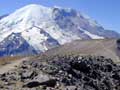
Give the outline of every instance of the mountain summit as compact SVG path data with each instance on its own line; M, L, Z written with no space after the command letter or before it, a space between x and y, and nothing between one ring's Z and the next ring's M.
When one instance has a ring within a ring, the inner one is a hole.
M96 39L115 38L119 38L120 36L120 34L117 33L113 31L105 30L103 27L93 20L87 17L83 14L73 9L68 8L52 7L45 7L40 5L33 4L29 5L17 10L11 14L8 15L0 19L0 55L2 56L19 54L20 55L27 54L30 50L31 54L43 52L54 47L70 42L74 40L81 39ZM19 47L24 47L20 45L28 45L29 48L25 49L22 49L24 53L20 53L21 48ZM11 53L9 51L8 48L14 46L14 44L16 48L11 48ZM13 37L12 39L13 33L15 38L23 38L21 39L14 39ZM17 53L12 53L14 51ZM8 50L8 51L5 51L3 50L7 50Z

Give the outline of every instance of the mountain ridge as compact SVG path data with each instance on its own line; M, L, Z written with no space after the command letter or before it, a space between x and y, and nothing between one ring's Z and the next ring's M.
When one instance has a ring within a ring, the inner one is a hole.
M0 42L4 41L4 39L8 37L10 34L15 33L21 33L21 37L25 39L30 46L34 48L37 52L37 53L44 52L47 50L48 50L57 46L59 46L72 41L80 39L82 40L91 39L96 39L115 38L120 38L120 34L114 31L110 31L106 30L100 25L91 19L87 17L79 12L73 9L68 8L52 7L45 7L40 5L32 4L21 8L22 9L19 9L5 17L0 20Z

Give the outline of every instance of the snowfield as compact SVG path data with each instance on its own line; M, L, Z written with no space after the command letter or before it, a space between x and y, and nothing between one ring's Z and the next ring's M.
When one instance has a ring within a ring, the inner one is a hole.
M81 39L95 39L114 38L119 38L120 36L119 34L113 31L106 30L95 21L89 18L88 17L88 16L81 13L75 10L69 8L51 7L45 7L40 5L32 4L30 5L28 5L22 8L17 10L11 14L1 19L0 20L0 52L3 53L3 52L5 53L0 55L2 56L7 55L13 55L12 51L16 50L19 52L18 48L11 49L11 52L8 53L8 51L1 51L1 50L3 47L3 41L5 45L6 43L6 47L3 48L8 48L11 43L14 45L18 45L19 47L23 44L17 43L13 43L16 41L8 39L8 37L14 33L16 33L15 35L16 38L17 36L19 32L19 37L23 37L22 38L22 41L18 41L20 42L24 41L23 40L27 42L27 44L38 53L43 52L50 49L63 44L70 42L74 40ZM24 51L27 53L29 51L27 48L28 51ZM7 42L6 38L7 39L9 40Z

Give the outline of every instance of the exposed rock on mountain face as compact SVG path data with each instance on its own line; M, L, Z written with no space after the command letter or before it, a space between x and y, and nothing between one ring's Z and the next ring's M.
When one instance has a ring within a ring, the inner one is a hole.
M77 56L72 55L68 56L60 56L46 57L39 59L40 57L33 58L36 59L38 60L33 60L33 59L29 61L25 61L18 67L14 70L8 72L1 75L0 76L0 89L2 90L6 89L7 90L31 90L120 90L120 66L114 63L113 62L111 59L108 59L102 56L83 56L75 55Z
M120 34L117 33L113 31L110 31L106 30L100 25L96 22L89 18L85 15L75 10L71 9L62 8L56 7L46 7L38 5L32 4L33 5L29 5L15 11L14 13L10 14L7 16L0 18L0 40L1 44L3 42L5 43L10 42L5 39L7 38L13 33L15 33L17 36L17 33L21 33L21 37L27 42L29 48L30 45L34 51L35 49L37 53L43 52L50 49L63 44L70 42L74 40L81 39L95 39L114 38L120 38ZM33 54L33 52L31 53L31 49L30 48L26 50L28 53L28 54ZM23 55L25 54L17 51L14 55L15 55L20 53ZM13 55L13 54L9 53L4 53L4 55ZM17 42L22 42L21 39ZM16 45L20 46L19 44ZM0 48L0 49L4 49L2 48ZM12 37L11 40L12 42Z
M8 16L8 14L0 16L0 19L4 18Z
M13 33L11 34L0 43L0 56L4 56L11 55L11 56L15 54L18 55L26 55L33 54L37 54L37 53L34 49L34 48L30 46L24 38L22 38L20 33Z

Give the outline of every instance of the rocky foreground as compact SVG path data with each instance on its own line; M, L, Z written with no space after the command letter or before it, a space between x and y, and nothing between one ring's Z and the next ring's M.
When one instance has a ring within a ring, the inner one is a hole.
M12 70L0 75L0 90L120 90L120 66L116 64L110 59L108 59L102 56L76 56L72 55L64 56L57 56L56 54L56 56L48 58L44 58L40 59L37 57L33 59L35 60L23 61L18 67L17 65L15 70Z

